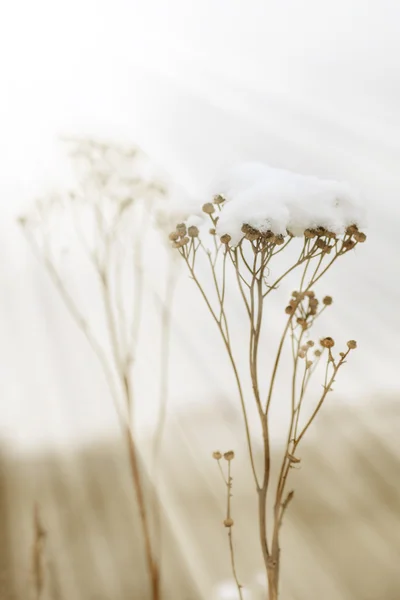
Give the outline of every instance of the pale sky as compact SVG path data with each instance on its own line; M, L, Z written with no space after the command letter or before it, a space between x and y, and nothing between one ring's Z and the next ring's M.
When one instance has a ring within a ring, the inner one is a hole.
M397 1L239 0L68 0L15 0L2 6L0 18L0 159L0 234L1 238L0 377L6 427L10 431L24 420L31 390L53 426L58 418L60 432L73 405L82 430L92 431L91 408L70 401L64 388L57 410L48 389L72 386L71 397L80 396L60 366L68 352L60 344L58 360L53 347L65 335L74 337L63 322L59 332L55 325L65 319L56 296L29 254L13 219L38 193L48 190L70 175L58 137L63 134L85 134L138 143L190 193L200 195L210 179L222 166L237 159L264 160L271 164L313 174L347 180L359 187L372 208L371 243L359 260L350 261L340 314L340 330L354 326L353 336L359 335L371 360L379 360L362 380L362 390L398 390L397 371L392 363L400 320L395 310L400 299L398 283L400 245L397 241L400 186L400 50L398 31L400 5ZM43 435L42 418L38 417L18 430L22 441L32 428L37 439ZM354 370L358 375L345 381L355 395L365 363L362 358ZM111 414L105 410L99 429L106 427ZM371 329L371 314L379 316Z

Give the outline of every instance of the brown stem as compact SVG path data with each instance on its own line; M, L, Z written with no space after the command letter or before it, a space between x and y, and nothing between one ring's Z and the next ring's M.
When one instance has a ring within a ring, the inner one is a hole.
M129 426L127 426L125 431L128 446L131 471L140 514L140 520L144 539L146 560L151 582L152 600L159 600L160 596L160 581L158 565L154 558L152 546L149 526L147 518L147 514L142 485L138 462L138 455L137 448L135 443Z

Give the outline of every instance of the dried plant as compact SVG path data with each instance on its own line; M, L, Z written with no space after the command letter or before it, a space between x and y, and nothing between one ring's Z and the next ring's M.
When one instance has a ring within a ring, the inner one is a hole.
M326 336L317 343L309 338L314 325L333 300L327 295L320 301L312 288L337 261L367 238L355 225L344 228L343 234L336 234L322 226L305 229L301 237L295 237L288 228L285 234L275 234L272 229L255 227L242 222L241 240L233 245L231 236L218 229L218 222L228 204L223 196L219 195L202 207L210 225L204 227L196 220L178 224L169 237L184 261L218 329L233 371L243 416L250 463L258 498L259 535L270 600L278 599L280 563L280 530L285 513L294 495L293 490L286 490L291 469L300 462L299 446L319 412L341 368L357 343L351 339L344 350L336 354L334 339ZM286 340L290 340L291 363L290 388L287 392L290 414L284 450L275 486L271 480L271 407ZM248 368L253 396L262 432L263 459L261 469L256 463L253 450L254 434L250 425L248 400L237 356L244 345L241 339L236 344L231 333L233 323L229 317L228 310L232 285L235 285L247 316L248 342ZM283 331L277 344L276 354L270 378L264 376L265 367L260 370L260 348L268 337L263 328L267 301L290 274L300 270L300 281L283 312L284 318ZM311 380L319 365L323 366L324 376L322 392L315 402L310 415L305 408L305 397ZM241 587L237 580L235 567L233 562L234 577L241 597ZM279 274L272 276L278 268Z
M33 516L33 526L34 536L32 548L32 567L33 587L35 600L41 600L44 589L45 579L45 573L44 554L46 538L46 532L42 524L38 505L35 504Z
M152 216L160 200L165 201L166 190L149 168L149 161L139 149L102 143L85 139L68 139L71 157L78 176L78 185L67 193L52 195L37 202L32 212L19 220L23 231L35 255L44 265L70 313L85 336L101 365L112 397L127 447L130 467L143 535L146 561L150 579L153 600L160 598L160 562L158 538L161 534L160 507L155 498L156 490L153 486L153 503L147 503L134 422L135 404L134 368L138 355L140 324L142 319L144 290L146 285L143 263L143 253L147 236L152 228ZM168 391L168 350L172 299L176 273L172 252L166 254L167 265L166 293L155 293L162 311L161 352L160 409L154 444L153 462L157 463L165 420ZM73 260L77 262L86 261L92 283L85 279L85 291L79 281L74 280ZM91 305L92 300L98 305L103 318L101 322L95 322L96 315ZM94 293L89 303L86 297L89 289Z
M229 550L230 554L232 571L240 600L243 600L242 585L239 581L237 573L234 549L232 528L233 530L234 521L232 518L231 501L232 495L233 479L231 473L231 464L234 458L234 451L228 451L223 454L219 451L215 451L213 454L213 458L217 461L219 470L220 472L227 491L226 516L223 522L228 531ZM223 457L227 463L227 474L225 474L220 461Z

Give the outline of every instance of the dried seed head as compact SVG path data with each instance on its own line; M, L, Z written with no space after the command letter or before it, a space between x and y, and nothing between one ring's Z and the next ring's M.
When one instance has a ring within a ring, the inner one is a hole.
M352 240L348 239L343 242L343 248L348 251L349 250L353 249L356 244L356 242Z
M344 358L345 357L345 353L344 352L340 352L339 354L341 358Z
M211 214L215 212L215 208L212 203L205 203L202 208L203 212L207 214Z
M172 241L177 241L179 238L180 237L178 232L176 231L169 233L169 239Z
M354 224L349 226L346 229L346 233L350 235L352 235L358 232L358 227Z
M309 347L313 347L314 346L314 342L313 340L309 340L308 339L307 344Z
M222 453L219 451L215 451L212 453L212 457L216 460L220 460L222 457Z
M305 358L306 354L307 353L303 350L301 348L298 352L298 357L301 358Z
M295 310L296 309L292 306L288 305L285 309L285 313L289 315L290 315L294 314Z
M317 357L320 357L322 353L321 350L317 349L314 351L314 355Z
M307 323L306 319L300 317L295 321L304 329L308 328L307 327Z
M354 340L349 340L347 343L348 348L351 349L356 349L357 347L357 342Z
M176 226L176 230L179 235L180 236L182 237L186 235L187 231L187 229L185 223L181 223Z
M233 460L235 455L234 452L235 451L230 450L232 451L225 452L224 455L225 460L229 461Z
M223 204L221 203L225 202L225 198L219 194L215 196L214 196L213 200L214 204Z
M361 232L356 232L354 235L354 239L358 242L362 243L366 241L366 237L367 237L365 233Z
M323 299L323 304L326 306L328 306L332 304L333 300L331 296L325 296Z
M316 246L321 249L325 249L325 243L323 239L319 238L316 241Z
M317 235L322 236L326 235L327 230L323 227L322 226L318 226L316 229Z
M262 235L260 231L259 231L248 224L246 224L246 223L242 225L241 230L245 235L245 238L249 240L250 241L254 241L258 239Z
M303 344L305 345L302 345L300 349L305 352L307 352L309 348L308 344Z
M325 348L331 348L333 347L335 343L333 339L330 337L326 337L320 340L320 342L321 346Z
M209 231L209 232L211 235L215 235L216 233L216 232L215 228L211 228Z
M180 248L184 246L189 243L190 239L187 237L184 238L179 240L175 242L173 242L172 247L175 248Z
M188 229L188 235L193 238L198 237L199 233L199 229L195 226L190 226Z
M315 230L311 229L306 229L304 232L304 237L310 239L316 237L317 234L316 234Z
M311 290L304 292L304 295L308 297L309 298L314 298L315 296L315 292Z
M312 364L313 366L313 361L309 360L306 363L306 367L307 369L311 368Z
M229 234L225 234L220 237L220 239L221 243L226 244L230 243L231 237Z
M234 522L232 518L226 518L223 522L224 526L228 528L232 527L234 524Z
M327 254L331 254L330 253L332 249L332 246L328 245L330 244L325 244L323 248L322 249L323 252Z
M336 233L330 231L326 231L326 237L330 239L336 239Z
M281 235L277 235L274 240L276 245L282 245L284 242L284 237Z

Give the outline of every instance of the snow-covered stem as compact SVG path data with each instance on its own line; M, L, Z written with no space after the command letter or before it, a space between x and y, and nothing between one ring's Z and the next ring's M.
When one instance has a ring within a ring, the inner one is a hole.
M318 414L337 374L356 343L350 339L347 350L335 358L332 351L334 340L329 337L321 339L312 361L310 355L315 344L309 337L313 325L333 300L327 295L320 303L312 289L338 259L367 239L355 223L346 223L346 215L330 206L325 220L310 227L304 227L301 236L298 230L300 226L289 210L283 211L285 221L278 222L268 211L272 208L257 201L255 218L250 212L245 218L245 210L249 204L240 197L227 199L218 194L213 201L205 204L202 209L213 225L208 233L200 222L198 227L180 222L170 236L171 241L182 257L217 326L234 373L244 420L247 445L258 501L259 536L268 584L269 600L278 600L280 573L280 530L285 513L294 495L293 490L285 491L290 469L301 461L296 455L299 445ZM261 425L263 452L262 471L258 472L254 459L253 438L248 416L247 400L237 357L238 348L230 335L227 296L228 266L233 269L232 274L248 318L248 365L253 397ZM286 343L290 335L293 368L289 393L290 417L275 489L271 482L270 409L273 400L277 377ZM262 379L258 369L260 348L264 339L263 318L268 298L288 276L300 270L299 288L294 292L285 310L286 316L269 380ZM303 416L304 399L311 379L318 365L326 357L324 390L316 402L311 417ZM302 240L297 258L286 265L273 280L270 275L270 265L278 254L285 256L286 248L298 245L299 236ZM320 213L301 215L313 223ZM326 227L329 218L335 226L333 231ZM296 237L288 226L290 222L297 230ZM209 268L209 277L204 276L204 264ZM266 383L268 389L264 400L262 391ZM334 195L328 194L326 201L336 200ZM291 211L298 207L292 198ZM281 215L280 209L274 206L275 215ZM202 266L203 278L199 274L199 262ZM353 215L351 203L346 208ZM275 222L278 232L271 227Z

